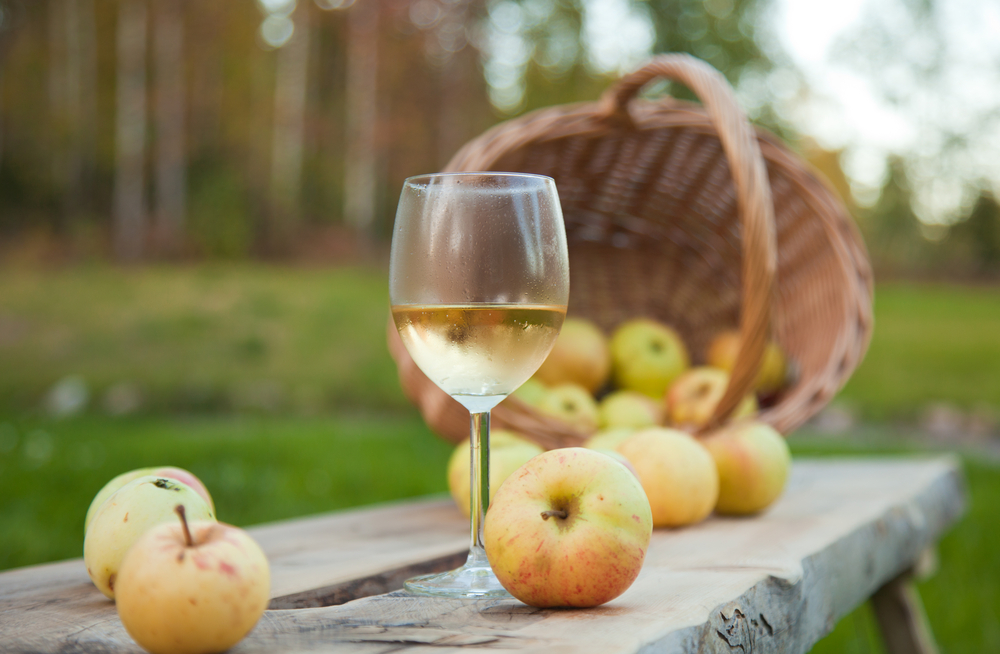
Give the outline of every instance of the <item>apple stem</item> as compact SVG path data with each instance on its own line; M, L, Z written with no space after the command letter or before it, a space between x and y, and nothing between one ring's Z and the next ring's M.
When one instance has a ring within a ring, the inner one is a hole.
M193 539L186 519L186 510L183 504L178 504L175 508L175 513L177 513L181 520L187 547L193 547L194 545Z
M557 517L563 519L568 518L568 513L564 510L549 510L541 512L541 516L543 520L547 520L551 517Z

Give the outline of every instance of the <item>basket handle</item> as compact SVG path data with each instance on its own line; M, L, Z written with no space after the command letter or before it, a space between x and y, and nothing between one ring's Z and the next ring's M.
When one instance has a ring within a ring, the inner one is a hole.
M742 259L741 270L742 283L740 323L741 343L727 389L705 431L721 425L753 386L769 336L771 305L776 267L776 240L773 202L767 172L755 133L737 102L731 87L721 73L703 61L686 54L669 54L655 57L641 68L623 78L601 97L601 111L610 119L633 124L627 106L644 86L654 79L661 78L683 83L700 99L717 131L733 175L741 224Z

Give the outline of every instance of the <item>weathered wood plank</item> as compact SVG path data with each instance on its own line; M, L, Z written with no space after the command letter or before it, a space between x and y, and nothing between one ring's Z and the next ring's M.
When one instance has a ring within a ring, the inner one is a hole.
M963 511L963 491L956 463L947 459L927 460L796 460L787 494L765 514L748 519L714 518L690 529L655 532L643 571L631 589L610 604L590 610L536 610L512 600L459 601L412 597L400 591L327 607L268 611L256 629L233 652L365 652L482 647L491 649L584 652L729 652L742 646L744 652L803 652L833 627L835 621L913 563ZM89 584L79 560L0 574L0 649L7 651L139 652L122 628L113 609ZM286 594L303 591L313 561L325 561L327 579L351 577L355 554L338 554L327 551L340 546L327 525L335 516L259 528L253 531L272 558L276 586ZM464 544L465 521L441 502L407 504L387 538L374 526L391 513L372 520L366 510L352 513L359 544L371 536L397 569L404 558L413 559L410 542L431 550ZM396 559L386 541L395 542L401 548ZM371 575L376 563L371 559L362 570Z

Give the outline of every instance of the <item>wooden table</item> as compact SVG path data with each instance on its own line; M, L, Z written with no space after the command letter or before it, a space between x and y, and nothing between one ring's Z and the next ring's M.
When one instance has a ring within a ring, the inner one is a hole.
M919 459L797 460L785 495L766 514L744 519L714 518L686 530L655 530L642 573L626 593L604 606L586 610L536 610L513 600L460 601L412 597L399 589L403 579L418 572L450 568L464 561L468 526L448 500L421 500L265 525L249 530L269 555L273 579L272 606L255 629L233 652L378 652L472 648L529 652L805 652L853 607L872 597L891 651L933 647L920 625L919 608L904 575L962 513L965 494L957 464L950 458ZM92 586L80 559L0 573L0 652L141 652L120 624L114 606Z

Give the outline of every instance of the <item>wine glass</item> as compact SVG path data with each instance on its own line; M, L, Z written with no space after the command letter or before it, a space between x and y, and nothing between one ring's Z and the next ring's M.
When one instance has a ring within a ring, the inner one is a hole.
M415 363L434 383L469 410L471 419L471 548L466 564L453 571L409 579L404 587L416 594L452 597L509 597L489 567L483 544L484 516L489 503L489 411L531 376L543 362L556 340L565 316L569 287L568 256L563 218L554 181L546 176L515 173L447 173L412 177L405 181L396 215L391 248L390 297L394 322L405 346Z

